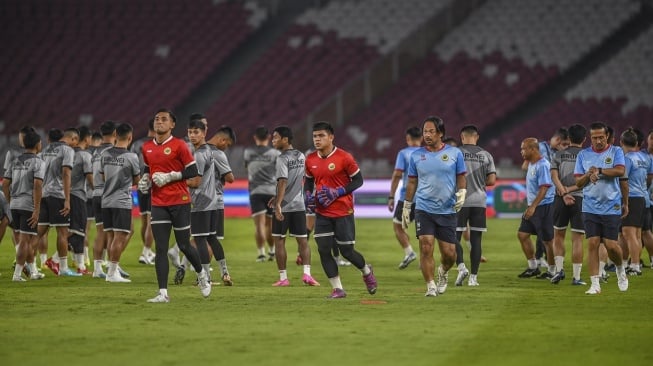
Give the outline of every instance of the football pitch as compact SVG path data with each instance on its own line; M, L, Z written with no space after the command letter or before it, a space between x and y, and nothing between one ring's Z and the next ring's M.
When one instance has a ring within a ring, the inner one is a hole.
M450 271L447 293L434 298L424 298L425 286L416 260L405 270L396 269L404 254L394 237L390 219L357 219L357 247L374 267L379 286L376 296L367 294L359 271L352 267L340 267L343 284L348 295L346 299L326 300L330 287L319 262L315 242L311 239L314 276L323 286L310 288L301 283L301 267L295 265L296 244L292 238L288 242L290 287L276 288L270 285L279 278L274 262L257 263L251 219L227 219L224 245L234 287L214 286L210 298L203 299L194 284L195 275L188 273L182 286L169 285L170 304L150 304L145 301L157 294L154 267L137 263L142 246L136 234L122 257L121 266L131 274L131 284L108 283L94 278L56 278L48 269L44 280L15 283L10 280L14 250L7 232L0 248L0 365L319 365L534 365L643 364L653 361L648 339L651 328L645 315L652 303L653 271L647 268L642 277L631 278L628 292L618 292L614 273L599 296L584 295L587 286L571 286L570 243L567 247L566 279L556 286L545 280L516 278L526 265L516 237L518 219L489 220L482 250L489 262L481 264L478 279L481 287L455 286L456 269ZM54 249L54 232L50 232L50 254ZM582 277L589 282L585 264ZM414 250L418 250L417 240L412 240Z

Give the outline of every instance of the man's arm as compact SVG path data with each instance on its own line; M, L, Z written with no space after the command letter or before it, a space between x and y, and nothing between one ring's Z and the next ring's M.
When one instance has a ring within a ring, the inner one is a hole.
M2 186L3 192L7 201L7 203L9 203L11 199L10 195L10 191L11 179L6 177L3 179Z
M400 180L401 180L403 173L403 171L395 169L393 172L391 182L390 192L388 198L388 208L390 212L394 212L394 196L398 186Z
M64 166L62 169L62 177L64 196L64 206L61 211L61 215L67 216L70 211L70 202L71 180L71 173L72 169L68 166Z

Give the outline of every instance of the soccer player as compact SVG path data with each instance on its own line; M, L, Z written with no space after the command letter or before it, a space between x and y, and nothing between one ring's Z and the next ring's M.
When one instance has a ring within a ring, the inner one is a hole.
M224 239L225 235L224 218L224 184L229 183L233 183L235 179L225 152L227 149L235 143L236 137L234 132L229 126L222 126L212 138L207 142L211 150L213 159L216 165L215 179L216 197L218 204L216 221L217 219L216 236L218 240L216 249L212 248L213 254L219 264L221 271L223 284L227 286L233 286L233 281L228 270L223 246L220 241Z
M139 188L143 191L151 187L152 211L152 219L151 224L156 248L155 265L159 290L158 295L147 301L155 303L166 303L170 301L167 290L169 269L167 254L169 244L170 230L174 230L176 240L180 249L188 258L198 275L198 286L202 295L208 297L211 291L208 275L201 266L197 250L190 245L190 194L185 180L198 176L198 169L191 153L183 140L172 136L172 131L176 123L176 117L169 109L160 109L155 116L154 122L155 138L143 144L143 155L145 166L145 172L139 183Z
M354 249L355 239L355 226L353 197L352 192L361 187L363 183L363 178L358 165L352 156L347 152L333 145L334 135L333 127L327 122L318 122L313 125L312 130L313 141L316 151L308 155L305 162L306 173L305 186L306 194L305 201L308 206L315 206L316 219L314 237L317 244L322 266L333 290L329 298L335 299L347 297L340 279L338 265L331 252L334 243L338 245L341 254L357 268L361 271L367 290L370 294L375 294L377 290L377 283L371 265L367 264L363 255Z
M132 140L133 128L129 123L121 123L116 128L116 141L114 146L102 152L100 158L100 171L104 184L101 204L102 208L103 228L107 237L109 264L106 278L106 282L125 283L132 282L120 274L118 267L121 255L127 244L131 231L131 215L132 201L131 186L139 183L140 173L140 164L136 154L127 150Z
M102 269L104 254L108 247L108 240L104 228L102 208L102 196L104 188L104 180L101 171L101 156L104 151L110 149L116 141L116 123L112 121L106 121L100 127L100 131L102 139L102 143L95 148L92 157L93 181L93 197L92 202L96 228L96 234L93 251L94 257L94 268L93 277L105 279L106 275Z
M487 195L485 186L494 186L496 179L496 170L493 157L490 153L477 145L478 140L480 136L477 127L473 125L465 125L461 130L460 135L462 144L459 148L463 154L467 173L466 180L466 194L465 201L457 216L457 239L456 246L458 270L458 274L455 285L460 287L469 273L464 264L462 248L460 241L464 232L469 228L470 234L469 241L471 246L470 255L471 274L468 281L468 286L479 286L477 277L482 255L482 249L481 245L482 233L487 231L486 216Z
M87 209L86 205L87 193L87 186L93 188L92 171L92 156L86 149L87 144L90 140L90 132L86 126L82 129L78 130L74 128L70 128L65 131L65 135L76 135L79 137L73 140L74 159L71 173L70 214L70 223L68 243L73 250L73 259L77 269L77 273L84 275L89 275L92 273L87 270L84 255L84 241L86 236L87 216Z
M415 201L415 216L416 230L420 246L420 267L428 289L424 296L434 297L447 291L448 271L456 261L456 213L463 205L466 193L466 169L463 155L459 149L444 143L445 125L441 117L429 116L423 121L422 128L423 140L425 145L411 153L408 168L408 179L402 217L402 224L405 230L410 220L410 212ZM437 238L442 263L438 268L438 281L436 286L435 276L434 243Z
M525 138L521 144L521 154L525 161L529 162L526 177L527 202L528 206L523 215L518 232L518 238L523 252L528 262L528 268L517 277L526 278L536 276L540 274L532 241L529 235L536 235L547 248L547 252L552 251L553 231L553 205L555 190L551 177L550 164L540 152L536 138Z
M141 222L141 227L140 234L143 245L143 248L138 260L142 264L154 264L154 257L155 255L152 249L153 239L150 223L151 209L151 201L150 190L144 193L137 189L137 193ZM148 122L148 131L147 135L133 142L130 150L138 155L141 171L143 175L144 167L142 152L142 147L145 142L152 140L155 134L153 125L154 121L151 118Z
M224 257L224 251L217 237L218 211L219 202L217 196L215 175L217 167L210 147L206 142L206 125L200 119L190 120L188 127L188 137L194 148L194 155L199 175L187 180L192 199L191 218L191 235L194 239L203 269L208 274L210 270L210 256L208 248L210 246L217 260L225 261L224 267L226 270L226 261ZM220 253L222 253L222 258L218 259Z
M303 266L302 282L310 286L319 286L318 282L311 276L311 264L310 249L307 242L307 232L305 208L303 179L305 170L305 158L303 153L293 148L293 134L290 128L286 126L278 126L273 130L272 143L273 147L281 152L276 161L276 174L277 180L276 195L274 199L274 217L272 225L272 233L275 243L275 257L279 274L279 280L272 286L282 287L291 285L287 275L287 252L285 246L286 233L295 238L297 242Z
M626 271L628 275L642 275L641 268L640 258L642 246L642 229L645 223L647 209L647 188L653 178L653 167L650 159L646 153L641 151L636 131L632 127L621 133L620 142L621 146L625 155L625 172L624 176L628 178L628 215L622 219L621 226L621 233L623 240L623 259L626 260L630 257L630 264Z
M70 142L79 136L71 132L64 138L64 133L58 129L50 129L48 136L50 143L41 153L46 166L43 184L43 189L38 231L39 240L44 239L51 226L56 228L57 236L57 247L58 263L55 263L51 257L46 261L46 265L57 275L64 276L82 276L68 268L68 240L70 217L71 172L74 160L74 150L64 140Z
M622 252L617 242L621 217L625 217L628 213L628 201L627 184L620 184L619 179L625 174L625 161L623 150L608 143L607 126L600 122L594 122L590 127L591 147L585 148L578 154L574 174L576 178L576 185L583 190L583 201L582 208L585 233L588 243L588 261L591 285L585 294L599 294L601 290L599 279L599 244L603 241L609 257L615 263L619 290L624 291L628 290L628 280L622 261Z
M265 250L265 242L269 245L268 260L270 261L274 260L274 246L271 235L272 215L272 208L268 206L268 203L275 193L276 186L275 175L275 166L276 158L280 155L279 151L269 146L270 139L270 135L267 128L261 126L256 128L254 135L255 146L247 147L244 151L244 159L248 174L249 189L251 211L255 227L255 238L258 251L257 263L266 261Z
M403 210L407 180L408 180L407 171L410 155L414 151L418 149L421 144L422 138L422 133L419 127L409 127L405 133L405 139L407 146L399 151L396 158L395 166L391 181L390 194L388 198L388 211L394 212L393 221L393 229L396 238L404 251L404 257L397 268L404 269L417 258L417 257L410 243L409 236L402 226L401 217ZM399 198L395 207L395 195L400 181L402 182L402 186L399 192ZM411 223L414 219L414 207L410 215Z
M563 267L565 252L565 241L567 226L571 225L572 247L572 268L573 272L572 285L587 285L580 277L583 260L583 236L585 232L582 217L582 205L583 197L582 192L575 183L574 171L578 153L584 148L582 146L586 139L587 129L579 124L573 124L568 129L570 144L568 148L555 152L551 165L551 178L556 188L553 206L554 236L553 245L555 267L555 274L551 279L551 283L558 284L565 276Z
M3 190L5 196L9 202L15 228L18 233L18 247L16 253L16 263L12 280L18 282L26 281L21 274L26 265L30 270L30 279L40 279L45 276L36 269L34 253L38 242L37 227L40 211L42 188L46 165L44 161L36 155L41 151L41 138L33 129L23 134L21 145L25 148L24 153L10 161L4 173Z

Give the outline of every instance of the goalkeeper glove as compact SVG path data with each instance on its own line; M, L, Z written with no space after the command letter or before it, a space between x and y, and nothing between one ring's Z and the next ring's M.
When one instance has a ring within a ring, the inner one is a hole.
M151 182L149 173L145 173L140 179L138 183L138 188L141 193L147 194L149 191L151 187Z
M307 190L305 193L305 204L306 212L310 214L314 213L316 208L315 197L312 193L312 192Z
M455 194L456 198L455 205L454 203L454 208L456 212L459 212L464 204L467 190L465 189L459 189Z
M405 200L404 203L402 211L401 222L402 226L404 230L408 228L409 224L411 221L410 215L413 202Z
M159 187L162 187L169 183L174 181L178 181L182 179L182 173L180 172L172 171L174 172L165 173L157 172L152 175L152 179L155 184Z
M322 189L318 191L317 196L320 203L323 207L327 207L333 203L337 198L345 194L345 190L344 187L331 188L326 186L322 186Z

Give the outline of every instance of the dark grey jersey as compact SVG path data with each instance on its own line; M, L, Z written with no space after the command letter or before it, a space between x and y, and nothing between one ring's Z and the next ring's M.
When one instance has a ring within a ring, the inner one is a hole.
M142 175L144 172L144 168L145 164L144 164L142 148L143 144L147 141L149 141L153 139L152 137L144 137L142 138L137 140L133 142L130 151L136 154L139 160L140 172Z
M96 197L101 197L103 193L104 187L104 180L100 172L101 160L101 156L104 151L113 147L113 144L109 143L103 143L95 148L92 157L93 181L94 185L93 196Z
M75 148L74 161L71 176L71 195L79 198L85 201L87 200L87 175L92 173L92 164L91 162L92 156L87 150L83 150L79 148Z
M583 148L571 146L564 150L556 151L551 162L551 170L555 169L558 170L558 177L564 186L572 186L576 184L576 179L574 175L574 171L578 154ZM582 190L576 190L570 194L576 197L582 197L583 195Z
M218 209L224 209L224 176L232 172L227 156L224 152L213 145L209 145L216 168L215 175L216 184L215 185L217 195L216 199L218 203Z
M487 194L486 193L486 179L488 175L496 172L493 158L491 154L477 145L465 144L459 147L464 157L467 173L466 177L467 187L466 199L463 207L486 207Z
M191 212L211 211L218 209L217 193L215 185L216 183L215 174L216 168L211 149L206 143L198 148L193 153L199 173L201 177L201 182L198 188L190 188L192 203Z
M289 149L284 151L277 157L276 166L276 174L277 180L282 179L287 179L287 183L285 189L284 199L281 203L281 208L282 212L286 212L305 211L303 191L303 180L305 173L305 155L296 149Z
M13 161L15 159L24 153L24 149L20 147L12 147L7 150L3 166L3 172L7 172L10 168L10 165Z
M132 192L131 188L134 180L140 173L138 158L135 154L124 148L112 147L102 152L100 158L100 174L104 175L104 184L101 204L103 208L132 209Z
M9 164L8 168L4 173L4 177L11 180L10 191L10 209L16 209L30 211L34 211L34 179L44 180L46 164L41 158L31 153L25 153L12 160Z
M63 167L67 167L72 169L74 161L74 150L64 142L58 141L50 144L41 152L41 156L46 165L46 169L44 179L42 197L52 197L65 199L64 195L62 173Z
M280 155L279 151L268 146L255 146L244 149L244 159L248 172L249 194L257 194L276 195L276 181L275 176L276 170L275 166L276 158Z

